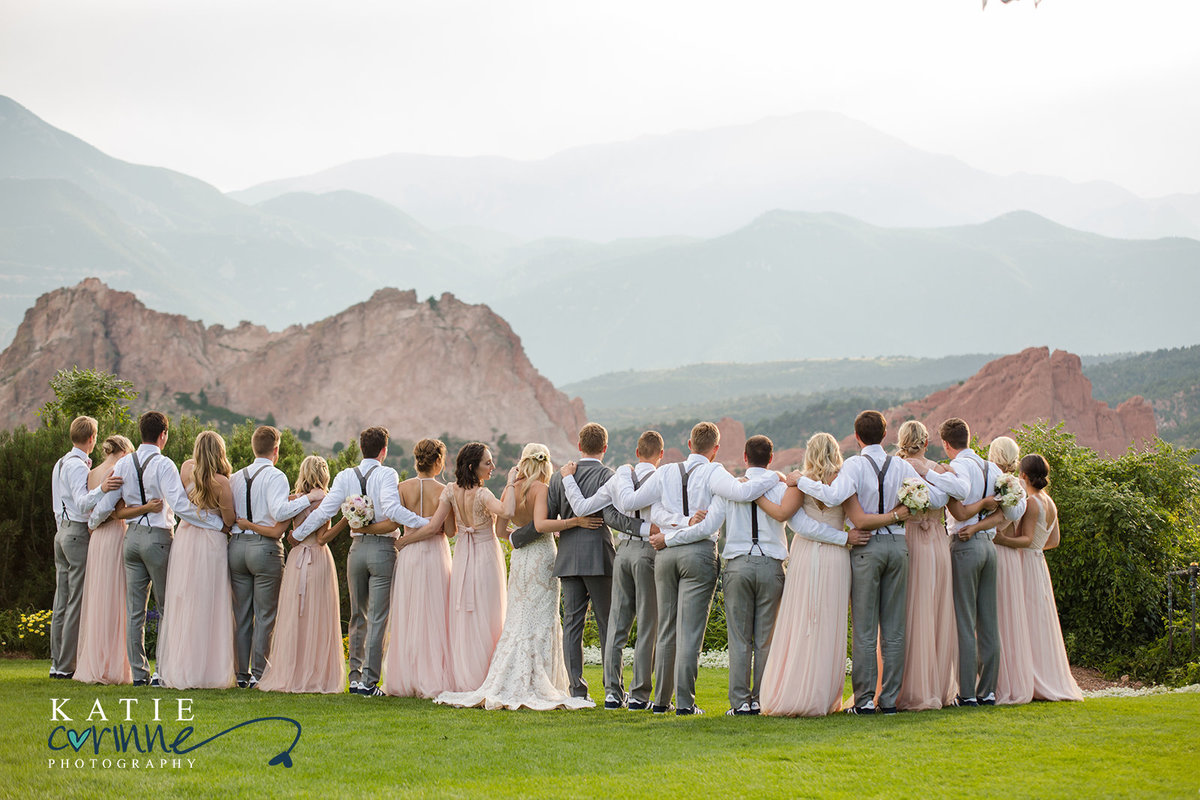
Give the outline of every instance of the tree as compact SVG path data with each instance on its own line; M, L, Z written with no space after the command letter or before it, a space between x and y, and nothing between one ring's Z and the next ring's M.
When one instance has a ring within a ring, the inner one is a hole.
M49 381L56 397L42 406L38 413L47 426L79 416L91 416L110 429L126 426L131 420L128 403L138 397L132 383L105 372L91 369L80 369L76 366L69 370L61 370Z

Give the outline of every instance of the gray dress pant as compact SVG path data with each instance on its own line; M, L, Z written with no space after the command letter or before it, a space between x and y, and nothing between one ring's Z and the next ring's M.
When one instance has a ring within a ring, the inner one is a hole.
M374 687L380 678L384 642L389 612L391 586L396 552L394 540L387 536L364 535L354 538L347 559L347 578L351 610L349 626L349 681L360 682L368 688Z
M981 532L964 542L954 536L951 543L952 580L959 653L959 696L965 699L983 698L996 691L1000 654L997 601L996 551L991 532Z
M228 547L228 559L233 597L233 606L235 622L235 654L237 677L238 681L248 681L252 675L256 680L261 678L269 656L278 607L279 595L284 563L282 541L248 532L232 535Z
M907 543L904 535L876 531L866 545L853 548L851 552L852 584L851 589L851 605L853 624L852 649L852 682L856 707L863 708L870 702L881 708L895 708L903 677L905 648L908 559ZM877 640L882 635L883 676L880 697L875 697L879 677L876 656Z
M728 635L729 673L729 700L731 709L759 701L763 671L768 657L772 632L783 592L785 573L782 560L760 555L742 555L726 562L723 583L726 622Z
M141 524L129 524L124 541L124 558L127 598L127 649L134 682L151 678L145 647L145 625L149 595L152 585L160 626L164 609L166 579L170 552L173 536L172 531L164 528L154 528Z
M563 602L563 649L571 696L582 698L588 696L588 686L583 677L583 657L582 644L588 603L590 599L597 624L603 665L607 653L608 621L610 613L612 577L608 575L589 575L585 576L564 576L560 578Z
M634 647L633 679L630 688L630 700L649 705L651 698L655 648L657 633L657 597L655 583L655 550L645 538L624 539L618 543L613 566L611 607L608 623L608 639L604 660L604 678L605 692L620 699L624 697L623 666L623 652L635 618L637 625L637 640Z
M54 552L56 583L52 609L50 645L51 655L51 669L63 673L74 673L76 662L80 615L90 535L86 523L66 520L58 529L54 538Z
M695 705L695 687L698 670L698 662L718 574L718 566L715 543L709 539L697 542L666 548L658 552L655 561L655 578L659 627L656 647L655 686L655 706L669 706L673 694L679 709L689 709Z

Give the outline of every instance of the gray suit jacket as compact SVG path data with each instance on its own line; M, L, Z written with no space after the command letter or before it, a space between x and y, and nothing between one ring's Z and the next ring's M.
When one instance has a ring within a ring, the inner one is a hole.
M640 533L641 521L620 513L610 505L602 511L607 526L602 526L596 529L568 528L560 533L554 571L556 577L611 575L615 550L609 527L627 533ZM596 461L584 461L579 464L574 477L584 497L591 497L613 475L613 470ZM547 495L548 517L552 519L564 519L576 516L565 495L561 475L556 472L551 479Z

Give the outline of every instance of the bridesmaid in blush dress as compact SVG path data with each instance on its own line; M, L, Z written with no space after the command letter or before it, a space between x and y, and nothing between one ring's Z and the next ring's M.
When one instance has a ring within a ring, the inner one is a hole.
M419 533L406 532L396 542L398 550L393 573L387 639L383 665L383 691L390 695L432 699L448 687L450 665L448 603L452 558L447 536L454 533L454 521L451 513L439 529L431 525ZM404 506L424 518L428 509L436 509L445 485L436 479L445 469L446 445L438 439L422 439L413 448L417 477L401 482L398 488ZM390 533L399 527L393 520L386 520L368 525L362 532L376 535Z
M770 654L764 668L761 696L762 714L777 716L823 716L842 710L846 675L847 645L847 619L851 585L850 546L865 544L870 539L866 531L895 522L891 514L865 514L854 495L840 506L830 508L790 486L779 505L760 497L755 503L776 520L789 521L801 507L809 517L841 531L848 516L856 528L848 533L846 545L815 541L797 533L793 536L782 598L772 634ZM833 482L843 463L839 445L830 433L817 433L807 442L803 475L828 484Z
M155 499L144 505L127 509L120 500L110 519L91 532L87 558L87 565L82 598L77 663L74 679L85 683L108 684L131 684L132 674L125 645L126 633L126 591L123 549L126 519L161 510L163 500ZM88 489L93 489L110 476L117 461L134 450L132 443L125 436L115 435L106 439L102 445L103 461L88 474Z
M1038 454L1031 454L1022 459L1020 466L1021 477L1025 484L1029 499L1026 515L1036 514L1032 538L1022 556L1025 592L1033 656L1034 698L1047 701L1082 700L1083 696L1071 672L1062 636L1053 589L1043 551L1058 547L1060 535L1057 507L1047 491L1049 468L1045 458Z
M476 690L486 678L494 650L503 628L506 611L506 582L505 561L497 535L504 532L516 508L511 476L503 494L503 503L484 485L495 470L492 454L484 443L472 442L463 446L457 455L454 481L444 489L429 527L437 531L452 512L457 526L449 588L449 666L447 686L449 691L467 692Z
M907 589L905 655L904 676L896 704L899 710L927 710L952 705L958 690L957 667L957 634L952 589L951 561L944 511L948 496L930 486L931 509L910 516L906 523L905 534L909 555L909 575ZM925 458L929 437L927 428L919 421L911 420L902 424L898 432L898 455L915 466L924 465L940 471L946 468Z
M229 479L232 470L226 455L224 440L214 431L203 431L196 439L192 458L182 465L180 477L190 500L209 526L201 527L184 519L175 532L168 569L162 625L159 644L159 673L165 686L178 689L199 688L230 688L236 684L233 633L232 593L228 568L227 537L223 531L233 525L235 515Z
M1032 539L1035 516L1027 512L1019 522L1019 526L1007 521L998 510L984 520L968 527L973 534L995 525L997 600L1000 655L996 694L996 705L1024 704L1032 701L1034 686L1032 648L1025 599L1023 552ZM1018 444L1009 437L997 437L989 447L988 460L1008 474L1015 473L1020 457Z
M277 618L270 658L257 687L265 692L342 694L347 686L341 632L337 572L328 543L348 526L343 520L332 527L328 521L300 543L292 542L281 580ZM324 458L310 454L301 464L294 493L289 500L307 494L314 489L327 490L330 482L328 465ZM319 504L323 496L294 518L266 528L244 519L237 520L239 527L269 536L280 536L290 527L298 527Z

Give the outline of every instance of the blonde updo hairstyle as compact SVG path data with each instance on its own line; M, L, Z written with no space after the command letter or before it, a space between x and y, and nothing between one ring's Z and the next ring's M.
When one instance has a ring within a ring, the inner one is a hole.
M1006 473L1015 473L1019 465L1020 459L1020 450L1018 444L1011 438L1006 436L996 437L990 445L988 453L988 460L1000 467Z
M131 453L135 450L132 443L127 437L117 434L108 437L104 441L101 449L104 457L108 457L117 454L126 454Z
M219 508L219 491L215 476L220 475L229 476L233 471L227 457L224 439L214 431L203 431L196 438L193 451L193 487L188 493L189 498L199 509L210 510Z
M316 488L327 489L330 482L330 474L327 462L322 456L310 455L303 460L299 469L295 489L296 494L306 494Z
M413 454L418 472L431 472L440 460L444 461L447 452L445 443L440 440L427 438L417 442L413 449Z
M518 479L525 478L531 482L535 481L543 483L549 483L553 470L549 449L542 443L529 443L523 448L518 466Z
M904 458L914 457L923 452L929 443L929 434L925 425L917 420L908 420L901 425L897 434L898 455Z
M803 474L813 480L824 483L831 481L839 472L843 464L843 459L838 442L831 434L822 432L815 434L808 440L805 453Z

